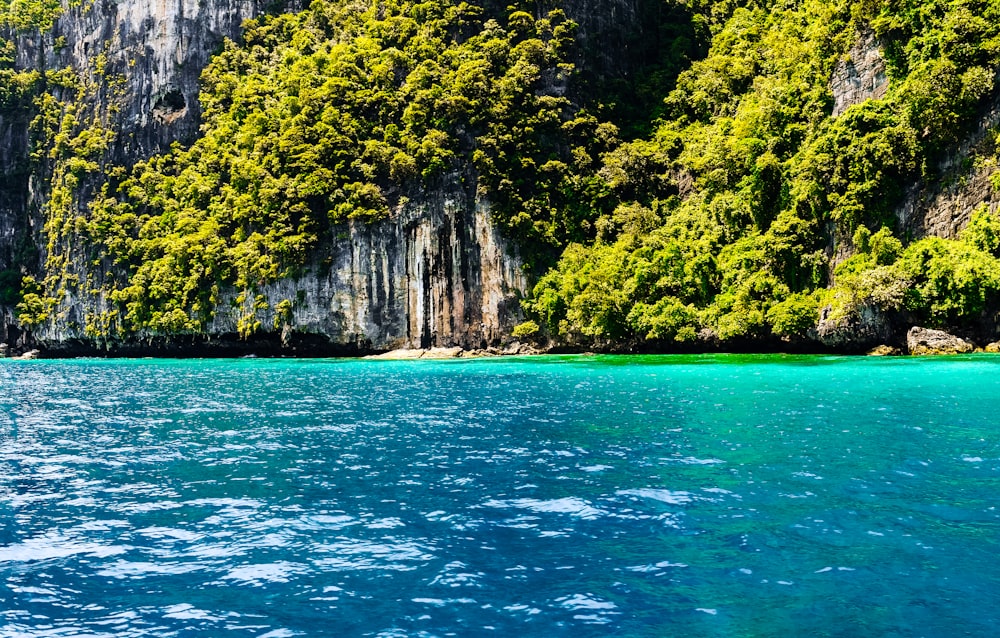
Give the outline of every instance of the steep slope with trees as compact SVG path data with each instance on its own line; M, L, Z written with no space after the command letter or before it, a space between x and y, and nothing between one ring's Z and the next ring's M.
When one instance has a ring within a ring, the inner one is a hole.
M298 352L361 351L436 345L497 346L513 337L561 347L622 349L789 348L855 350L900 339L911 324L948 328L982 342L996 338L1000 295L1000 222L996 208L997 71L1000 67L1000 1L784 2L641 0L495 3L318 0L300 11L279 10L244 23L239 39L214 30L220 45L202 73L197 100L179 82L165 83L138 107L132 74L110 35L102 44L78 42L74 26L94 8L8 1L1 17L7 26L0 128L11 141L4 188L3 297L16 325L7 339L120 350L130 344L272 341ZM60 50L94 49L61 67Z

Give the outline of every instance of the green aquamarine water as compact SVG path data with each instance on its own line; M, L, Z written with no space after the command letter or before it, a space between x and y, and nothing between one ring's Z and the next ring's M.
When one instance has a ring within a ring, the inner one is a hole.
M991 636L1000 626L1000 360L986 355L938 360L768 356L552 357L465 361L6 361L0 365L0 636L833 636Z

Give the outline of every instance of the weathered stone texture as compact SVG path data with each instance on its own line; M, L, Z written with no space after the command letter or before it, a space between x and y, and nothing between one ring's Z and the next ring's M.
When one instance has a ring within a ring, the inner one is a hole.
M908 352L912 355L960 354L974 351L974 346L967 341L943 331L913 326L907 333L907 344Z
M520 313L518 299L527 286L520 262L492 225L488 209L458 188L427 192L425 198L388 219L372 224L353 222L344 238L331 240L327 255L330 265L322 270L314 269L299 279L283 279L260 289L272 308L284 298L295 302L288 330L323 335L334 343L375 350L456 346L479 348L499 345ZM209 331L217 334L234 333L241 310L229 297L221 302ZM264 325L275 325L273 313L261 317Z
M262 0L153 0L95 0L94 4L72 9L59 19L53 31L43 38L65 37L67 44L46 64L53 68L70 65L79 70L90 68L95 57L104 52L107 59L104 76L120 75L125 78L124 94L112 96L110 91L102 93L102 100L114 101L120 109L111 125L120 131L112 156L117 161L135 160L164 149L175 140L189 140L197 134L200 118L198 100L200 72L225 38L238 38L242 21L260 14L267 3ZM32 46L21 46L26 55L32 55Z
M822 311L816 332L816 338L821 344L834 349L862 351L893 340L893 324L884 312L872 304L862 304L846 317L830 317L830 308L826 308Z
M941 178L931 183L917 182L909 190L897 213L900 227L916 237L931 236L955 238L968 223L974 211L984 205L993 213L1000 211L1000 192L992 185L991 178L1000 168L994 163L997 152L997 129L1000 125L1000 95L984 109L978 125L958 143L953 151L936 167Z
M834 69L830 85L834 97L833 116L839 116L851 106L882 97L888 89L885 63L875 33L867 29L860 32L857 40L847 53L846 57L839 62Z

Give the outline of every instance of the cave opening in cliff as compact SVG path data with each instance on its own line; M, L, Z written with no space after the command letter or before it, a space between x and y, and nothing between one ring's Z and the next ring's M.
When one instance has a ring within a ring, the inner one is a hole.
M184 96L179 90L174 89L169 91L159 98L154 106L154 110L166 112L177 112L186 109L186 102Z

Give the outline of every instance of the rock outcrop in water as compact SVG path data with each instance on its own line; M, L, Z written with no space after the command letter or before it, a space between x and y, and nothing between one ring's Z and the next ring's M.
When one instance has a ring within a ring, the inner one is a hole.
M846 317L830 317L828 311L822 314L816 331L818 341L833 350L850 351L859 351L889 342L895 341L895 327L890 318L873 304L868 303L861 305Z
M973 344L961 338L943 331L919 327L912 327L907 334L907 346L909 354L920 355L962 354L972 352L974 348Z

